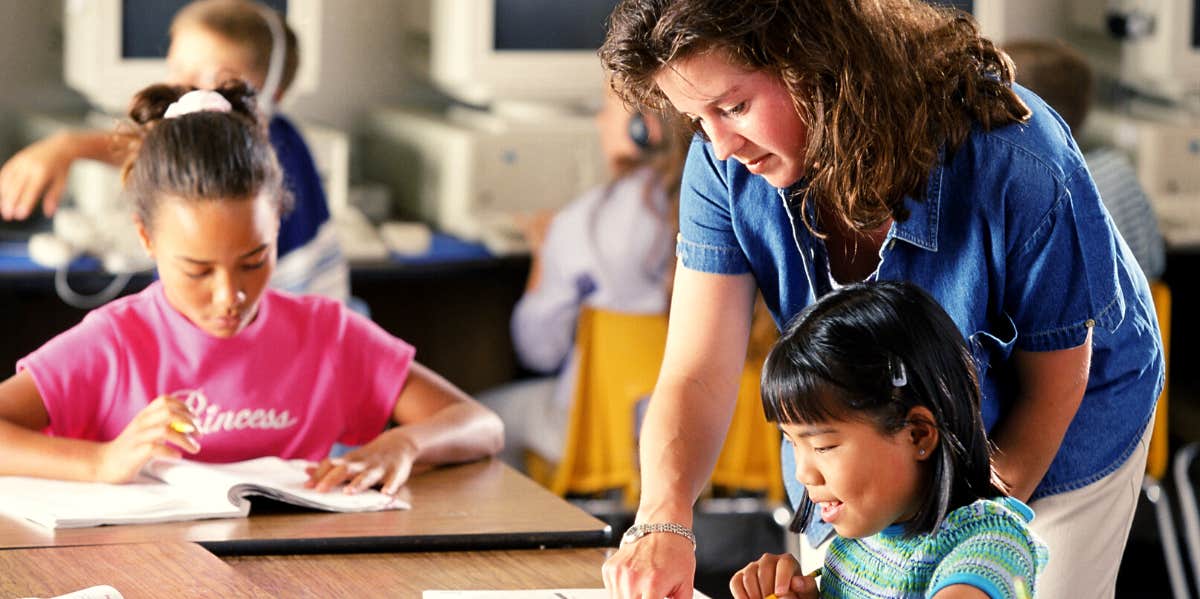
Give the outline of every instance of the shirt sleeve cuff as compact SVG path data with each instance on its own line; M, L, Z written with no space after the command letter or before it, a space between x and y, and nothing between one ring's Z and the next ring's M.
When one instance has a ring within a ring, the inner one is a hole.
M718 274L743 274L751 271L750 265L745 256L740 249L732 248L724 248L696 243L680 238L677 243L676 253L684 267L697 271Z

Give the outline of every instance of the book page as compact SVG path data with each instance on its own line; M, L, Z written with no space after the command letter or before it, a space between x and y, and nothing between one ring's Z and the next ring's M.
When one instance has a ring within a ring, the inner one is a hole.
M246 461L223 464L204 464L186 461L156 461L149 470L152 475L174 486L185 487L210 487L219 486L228 490L230 502L243 504L248 496L261 495L275 500L313 509L344 512L375 511L391 509L410 509L411 505L405 500L391 497L376 490L370 490L352 495L345 494L339 487L323 494L303 486L308 479L305 469L309 463L304 460L286 460L275 457L265 457Z
M244 516L246 512L228 502L223 493L194 494L144 477L127 484L113 484L65 481L23 477L0 477L0 511L14 517L28 520L49 528L70 528L95 526L106 524L149 523L191 519Z
M463 591L441 590L425 590L422 595L422 599L609 599L609 592L604 589L550 589L548 590L473 590ZM702 593L696 590L693 595L695 599L709 599Z

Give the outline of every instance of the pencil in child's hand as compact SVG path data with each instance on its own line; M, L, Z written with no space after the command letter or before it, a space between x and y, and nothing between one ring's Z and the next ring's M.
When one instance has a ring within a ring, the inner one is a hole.
M172 430L182 434L192 434L196 429L192 424L179 420L174 420L169 425Z

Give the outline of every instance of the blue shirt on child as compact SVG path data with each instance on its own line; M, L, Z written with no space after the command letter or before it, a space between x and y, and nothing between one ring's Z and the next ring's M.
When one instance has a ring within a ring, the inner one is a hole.
M294 204L291 211L283 216L277 240L279 261L272 279L273 287L296 293L313 293L344 301L349 300L349 266L338 242L321 180L309 148L293 123L282 115L276 114L269 123L269 136L284 177L284 185L292 195Z

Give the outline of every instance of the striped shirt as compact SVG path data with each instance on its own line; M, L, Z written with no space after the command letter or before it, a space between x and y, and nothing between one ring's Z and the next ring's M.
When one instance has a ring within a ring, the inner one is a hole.
M1048 558L1047 548L1026 526L1033 516L1033 511L1019 500L1005 497L995 500L980 500L950 512L936 532L905 538L902 525L893 525L873 536L857 539L834 537L826 557L821 579L821 594L825 598L927 598L949 585L964 584L978 588L993 599L1017 599L1015 579L1022 578L1027 588L1036 595L1036 577L1044 568Z

